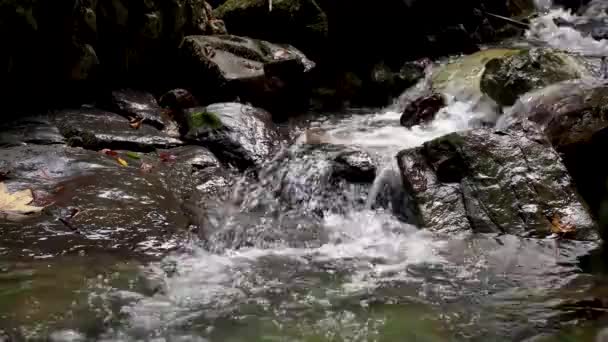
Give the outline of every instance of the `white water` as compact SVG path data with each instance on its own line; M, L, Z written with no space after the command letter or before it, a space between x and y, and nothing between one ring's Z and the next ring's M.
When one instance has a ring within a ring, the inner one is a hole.
M589 18L578 16L566 10L560 9L554 9L546 14L535 19L531 22L530 29L526 33L526 38L530 40L541 41L551 47L565 51L590 56L608 56L608 40L596 40L572 27L561 25L557 25L554 20L560 19L570 23L583 23L588 22Z

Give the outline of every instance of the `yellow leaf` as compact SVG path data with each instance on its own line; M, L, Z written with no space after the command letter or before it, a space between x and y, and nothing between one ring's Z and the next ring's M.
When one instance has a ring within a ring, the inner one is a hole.
M0 217L8 220L15 221L23 218L29 214L39 213L44 208L29 205L33 200L33 195L31 190L29 189L24 190L13 193L9 193L5 184L0 182Z
M127 167L128 165L128 163L123 159L119 157L116 158L116 159L118 163L124 167Z

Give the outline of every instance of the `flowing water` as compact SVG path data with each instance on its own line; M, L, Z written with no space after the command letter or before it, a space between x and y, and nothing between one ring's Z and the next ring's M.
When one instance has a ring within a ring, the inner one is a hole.
M584 242L529 239L506 236L462 234L442 235L422 230L399 219L388 206L375 206L384 185L399 187L395 157L397 152L445 134L496 121L496 112L483 105L478 98L451 94L449 103L429 125L407 129L399 125L399 105L372 113L357 111L335 115L316 116L309 125L322 132L324 141L340 146L357 147L370 153L378 166L377 179L371 186L348 186L329 193L322 190L323 181L314 176L324 171L323 157L299 158L305 139L286 149L260 173L258 182L242 181L214 221L217 230L206 243L191 241L177 252L156 263L128 266L138 271L96 271L82 265L68 272L93 272L82 289L84 308L79 311L68 305L71 318L48 325L58 330L51 334L54 341L78 341L88 339L110 341L519 341L534 337L541 341L592 340L594 328L578 331L575 327L582 315L571 303L602 287L599 279L581 268L581 261L597 246ZM574 37L551 25L550 17L566 12L552 12L536 21L528 35L563 49L591 49L597 53L605 42L588 43L585 37ZM287 189L291 199L303 198L307 201L291 203L276 193L275 188ZM415 87L402 96L401 103L421 90ZM42 328L30 325L23 332L34 334ZM122 273L132 274L131 279L122 279ZM16 302L14 308L27 304Z

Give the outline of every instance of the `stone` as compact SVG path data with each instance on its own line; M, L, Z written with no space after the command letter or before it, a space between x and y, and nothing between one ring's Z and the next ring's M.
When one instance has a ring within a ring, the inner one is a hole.
M109 149L117 150L119 149L145 152L152 151L158 148L168 148L183 145L182 140L172 137L145 122L137 129L132 128L128 119L118 114L104 111L99 109L83 107L79 109L62 110L52 115L52 123L56 125L68 144L94 150Z
M413 126L427 123L433 120L436 114L439 110L447 105L446 101L443 95L435 93L430 95L421 97L408 104L404 110L400 120L401 125L409 128Z
M162 115L162 109L157 102L155 98L152 94L142 91L131 89L123 89L121 90L116 90L111 92L111 99L107 107L108 110L115 112L129 118L143 119L143 123L151 125L158 129L163 129L165 125Z
M269 109L276 107L284 109L293 108L298 98L306 98L305 86L309 71L315 66L314 62L307 59L302 52L289 45L280 45L244 37L225 35L221 36L190 36L185 38L181 48L184 78L188 80L189 86L197 93L209 100L220 101L232 100L238 96L241 100Z
M511 234L524 237L546 237L552 235L554 226L574 228L575 232L568 237L581 240L597 240L597 226L577 192L565 166L560 160L560 156L540 134L533 135L529 132L514 130L503 132L484 129L476 130L450 134L426 143L422 147L401 151L397 158L402 175L404 185L414 211L417 215L419 225L431 230L446 233L467 231L471 232Z
M193 108L186 110L189 126L189 130L186 136L186 140L205 147L214 153L222 162L233 165L241 170L260 167L266 162L270 160L281 144L281 139L269 113L261 109L237 103L217 103L205 107Z
M580 78L589 75L582 63L575 58L562 53L545 49L534 48L529 50L524 50L516 54L501 58L496 58L486 63L480 83L481 90L501 105L506 106L513 105L519 96L532 90L541 88L562 81Z
M590 207L592 213L603 222L608 218L608 189L605 182L608 177L608 169L599 160L608 146L608 86L602 82L583 80L574 80L559 83L530 93L523 96L502 119L498 126L502 129L516 129L522 126L539 125L543 134L560 153L564 162L575 181L578 190Z
M66 254L93 253L97 251L120 253L133 256L140 255L159 256L171 249L173 239L186 231L187 219L180 208L180 201L172 189L165 187L159 174L154 172L143 174L140 170L139 163L123 155L130 163L127 167L120 166L114 158L101 153L58 145L27 145L0 149L0 160L6 160L11 166L13 171L6 183L10 190L33 189L36 203L43 202L47 206L42 214L20 223L0 222L0 246L8 248L7 258L18 258L48 257Z

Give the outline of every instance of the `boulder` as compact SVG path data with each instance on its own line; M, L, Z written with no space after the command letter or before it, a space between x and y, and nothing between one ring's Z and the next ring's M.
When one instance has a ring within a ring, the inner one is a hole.
M10 191L32 188L36 206L47 206L42 214L20 222L0 222L0 247L7 251L6 258L22 258L49 257L66 254L91 253L98 251L121 253L125 255L140 255L158 256L174 246L172 240L185 231L188 220L181 210L179 198L175 196L172 188L165 187L158 172L142 173L138 162L123 156L130 164L126 167L121 166L114 158L101 153L57 145L47 146L29 145L0 149L0 159L8 162L12 168L11 177L5 182Z
M212 151L221 161L233 165L242 170L253 167L259 167L270 159L280 146L281 138L275 126L269 113L261 109L237 103L219 103L204 107L192 108L185 111L189 127L186 139L191 142L205 147Z
M126 118L118 114L89 107L83 107L78 109L70 109L58 111L52 115L51 119L66 140L68 144L94 150L109 149L119 149L137 151L152 151L158 148L168 148L183 145L182 141L169 135L146 123L141 123L136 126Z
M447 105L445 97L443 95L436 93L429 95L420 97L407 105L400 119L400 123L401 125L409 128L413 126L427 123L434 119L435 115L439 110Z
M579 191L601 223L608 222L608 189L605 182L608 177L608 170L598 158L608 147L608 84L582 80L575 80L562 82L530 93L523 96L499 124L502 129L515 129L521 126L527 126L531 123L540 127L547 138L560 153L574 180Z
M289 45L280 45L250 38L224 35L225 36L192 36L186 37L182 44L181 49L184 77L189 80L190 87L203 97L209 100L231 100L238 97L242 100L271 109L272 107L291 108L307 99L305 86L308 72L316 65L307 59L300 51Z
M541 88L561 81L580 78L589 74L582 63L573 57L562 53L545 49L533 49L520 51L519 53L501 58L496 58L486 63L480 83L481 90L501 105L506 106L513 105L519 96L532 90Z
M411 197L410 202L421 226L440 232L471 231L485 233L504 233L527 237L546 237L554 233L581 240L595 240L597 236L597 226L577 193L566 167L561 163L559 155L543 137L540 132L527 132L516 130L506 132L478 129L448 135L426 143L422 147L401 151L397 157L406 191Z

